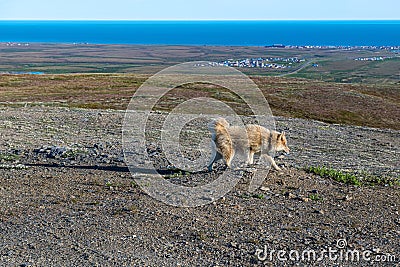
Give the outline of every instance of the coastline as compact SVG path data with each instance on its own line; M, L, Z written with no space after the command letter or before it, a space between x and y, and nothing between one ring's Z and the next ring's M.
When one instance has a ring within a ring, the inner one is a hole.
M302 20L296 21L292 20L271 20L221 21L211 20L195 21L185 20L179 21L175 20L165 21L120 21L108 20L86 21L72 20L68 21L56 20L0 20L1 42L34 42L57 43L86 43L125 44L166 45L216 45L239 46L262 46L274 44L290 44L300 46L400 46L400 20L354 21L337 20Z

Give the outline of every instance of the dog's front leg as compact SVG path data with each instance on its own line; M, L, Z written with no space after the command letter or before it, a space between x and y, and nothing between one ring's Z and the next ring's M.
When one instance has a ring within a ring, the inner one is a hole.
M253 164L254 162L254 157L255 153L256 152L252 151L250 153L250 164Z
M251 151L248 151L246 164L252 165L254 161L254 154L255 154L254 152L250 150Z
M273 166L275 170L280 171L281 171L281 168L278 166L277 165L273 158L269 155L265 154L261 155L266 158L269 163Z
M247 165L251 164L250 161L251 163L250 155L250 151L246 151L247 155L247 158L245 164Z

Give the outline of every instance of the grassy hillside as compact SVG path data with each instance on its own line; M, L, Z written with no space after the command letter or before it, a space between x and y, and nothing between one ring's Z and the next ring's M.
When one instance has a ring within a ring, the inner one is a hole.
M262 91L269 103L274 115L314 119L332 123L341 123L385 128L400 129L400 95L398 86L390 83L375 85L351 84L317 81L297 78L252 76L252 78ZM135 91L146 79L148 75L120 74L72 74L68 75L0 75L0 104L5 105L50 105L74 107L110 109L125 109ZM165 110L169 110L186 99L198 96L213 97L227 102L239 113L245 113L246 109L238 98L227 91L215 86L196 84L190 84L173 90L161 100L157 108Z

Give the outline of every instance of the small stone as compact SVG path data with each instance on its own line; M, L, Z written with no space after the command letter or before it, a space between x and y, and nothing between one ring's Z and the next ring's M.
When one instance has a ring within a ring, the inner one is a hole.
M287 192L285 193L285 197L289 197L287 198L292 199L296 197L293 193Z
M236 248L238 244L235 242L231 242L230 245L235 248Z
M322 210L315 210L315 213L323 215L324 214L326 213Z
M284 180L281 180L277 181L277 185L278 184L282 186L285 186L286 184Z
M101 143L96 143L95 145L94 143L94 148L99 149L103 149L103 144Z
M270 188L268 187L263 186L259 189L262 191L270 191Z
M307 197L303 197L300 199L304 202L309 202L311 199Z
M343 200L348 201L352 200L354 198L350 197L352 196L346 195Z

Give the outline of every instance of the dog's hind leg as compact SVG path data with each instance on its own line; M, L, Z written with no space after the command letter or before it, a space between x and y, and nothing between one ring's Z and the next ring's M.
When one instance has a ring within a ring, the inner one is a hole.
M212 153L211 156L208 166L208 171L212 171L213 167L213 163L221 159L222 159L222 155L216 150L216 147L214 142L211 142Z
M231 154L224 155L224 159L228 168L231 168L231 163L234 156L234 152L229 153Z
M222 159L222 155L220 153L216 152L215 155L216 156L212 156L209 163L208 168L209 171L212 171L213 169L213 163L221 159Z
M212 151L209 163L207 169L208 167L208 171L212 171L213 167L213 164L215 161L216 156L217 152L215 148L215 146L214 142L211 142L211 147Z

